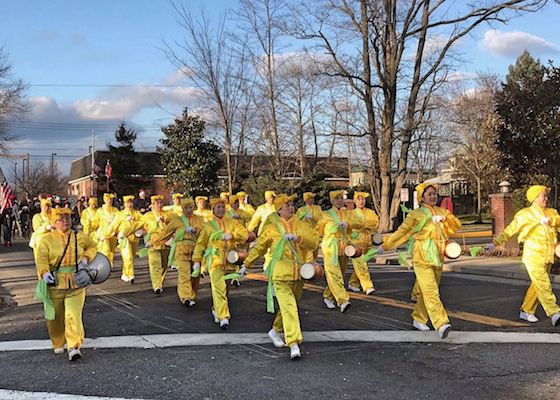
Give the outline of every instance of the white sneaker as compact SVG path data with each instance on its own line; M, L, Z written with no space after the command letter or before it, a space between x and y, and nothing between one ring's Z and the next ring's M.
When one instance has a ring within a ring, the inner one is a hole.
M81 358L82 358L82 354L80 350L81 349L71 349L68 351L69 361L75 361Z
M176 271L177 270L177 266L173 265L172 266L171 264L170 269Z
M554 313L551 318L551 322L553 326L559 326L560 324L560 313Z
M361 289L359 287L349 284L348 284L347 288L353 292L359 292L357 293L361 292Z
M417 297L413 295L410 296L410 301L416 303L417 301Z
M225 318L219 321L219 325L221 329L226 330L229 328L229 319Z
M365 292L366 295L370 295L370 294L375 292L376 291L374 287L370 287L372 288L367 289Z
M451 330L451 325L449 324L444 324L438 329L438 333L441 338L443 339L447 338L448 335L450 330Z
M217 316L217 315L214 310L211 310L211 313L215 323L218 324L220 321L218 317Z
M341 303L340 310L343 313L349 309L351 305L352 304L348 301L347 301L342 304Z
M413 327L420 331L428 331L430 330L429 326L423 323L419 322L415 320L413 320Z
M535 323L539 321L539 319L533 314L522 311L520 311L519 318L526 321L531 323Z
M189 301L189 307L192 307L196 305L196 302L194 300L190 300L192 301Z
M62 348L54 348L53 350L54 354L58 355L63 354L65 350L63 346Z
M281 337L279 333L273 329L271 329L268 333L269 338L271 339L273 344L275 347L280 348L285 347L285 344Z
M323 298L323 301L327 309L335 309L336 307L336 305L330 300L326 298Z
M295 345L290 346L290 356L291 360L295 360L301 358L301 352L298 344L293 344Z
M125 275L121 275L121 278L120 278L122 281L127 283L130 282L130 278L129 278Z

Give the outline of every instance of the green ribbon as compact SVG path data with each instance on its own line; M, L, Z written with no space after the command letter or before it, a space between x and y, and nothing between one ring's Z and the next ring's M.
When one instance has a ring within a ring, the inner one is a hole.
M332 238L327 241L327 246L331 247L333 254L331 258L331 262L333 266L339 266L339 239L334 235ZM332 207L328 212L331 215L335 222L336 226L331 226L328 230L327 228L327 233L333 235L340 229L340 224L341 222L339 217ZM345 242L347 241L346 234L346 229L342 233L343 237L343 241Z
M181 215L180 218L183 223L185 229L181 229L177 232L172 241L168 258L168 265L175 265L175 258L177 243L183 240L186 233L186 228L190 227L190 225L188 219L185 215Z
M120 252L125 251L129 249L131 245L130 240L129 241L128 237L123 237L125 238L119 240L118 248L122 251Z
M368 262L372 259L377 255L379 254L377 247L372 247L374 248L371 248L362 256L364 260L364 261Z
M157 228L158 226L157 218L150 223L149 229L147 233L144 238L144 243L149 242L152 234ZM147 247L143 247L145 248L139 249L136 253L138 257L142 258L147 256L149 252L149 248Z
M217 253L217 248L213 247L208 247L205 251L203 257L205 260L206 258L206 268L207 272L209 272L212 264L212 256L216 255Z
M144 247L140 249L138 249L137 253L136 253L138 257L143 258L147 256L149 252L149 248L148 247Z
M40 279L37 284L35 290L35 299L42 301L43 303L45 319L50 320L55 320L55 308L53 303L50 297L50 294L48 289L47 284L43 279Z
M469 248L471 257L476 257L484 252L484 248L480 246L474 246Z

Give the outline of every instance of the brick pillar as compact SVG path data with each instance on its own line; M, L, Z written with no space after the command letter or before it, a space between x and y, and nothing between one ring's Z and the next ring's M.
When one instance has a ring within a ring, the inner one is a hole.
M513 198L511 193L497 193L495 194L490 194L492 221L492 233L494 237L501 233L512 220L514 215L513 210ZM508 249L519 251L519 247L517 243L516 236L507 242L504 246Z

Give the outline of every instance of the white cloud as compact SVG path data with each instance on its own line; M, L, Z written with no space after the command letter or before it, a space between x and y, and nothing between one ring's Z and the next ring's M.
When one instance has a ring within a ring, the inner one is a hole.
M475 73L464 71L457 71L449 74L447 78L448 82L453 82L468 81L473 80L477 78L477 74Z
M518 31L503 32L498 30L493 29L485 32L480 44L484 48L490 51L494 56L513 57L517 56L526 50L536 53L557 53L558 50L554 44L540 37L526 32Z

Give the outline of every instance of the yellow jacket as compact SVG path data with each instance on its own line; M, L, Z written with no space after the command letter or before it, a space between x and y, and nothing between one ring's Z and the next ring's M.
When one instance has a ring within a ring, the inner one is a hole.
M306 222L314 228L317 228L320 221L322 217L323 211L320 206L314 204L311 206L305 205L299 208L296 213L297 218Z
M106 230L112 223L117 214L119 210L112 206L108 206L104 205L101 207L99 207L96 211L94 223L97 227L96 234L96 238L99 240L107 240Z
M196 241L205 223L202 217L195 215L188 216L190 217L185 216L189 226L196 228L196 233L185 233L182 239L177 242L176 254L184 254L191 256L194 251ZM186 229L183 219L180 217L174 219L167 225L162 234L162 240L167 241Z
M98 227L95 220L97 208L87 207L82 213L80 221L83 229L84 234L91 235L96 231Z
M258 206L247 227L248 230L253 232L259 227L257 235L261 234L264 224L268 216L276 211L275 206L270 204L266 203Z
M113 236L118 236L120 232L131 241L134 242L138 241L138 239L134 234L135 231L141 229L143 226L142 220L143 216L139 211L133 209L131 210L123 209L125 210L118 211L112 223L107 227L106 232L106 236L112 237Z
M244 211L249 214L251 218L255 214L255 210L251 204L245 203L240 203L238 208Z
M250 222L252 218L252 215L246 211L239 208L237 210L233 210L231 207L228 211L227 209L225 216L233 219L232 215L233 216L234 214L238 214L240 218L238 220L242 225L246 227Z
M75 257L75 233L71 230L65 234L60 231L55 230L45 235L38 244L36 260L36 269L38 278L41 279L44 273L55 270L64 252L68 239L70 239L64 258L61 263L61 267L71 267L72 272L60 272L56 273L56 289L73 289L78 287L75 282L74 277L74 266L85 256L90 260L97 254L96 245L90 237L82 233L77 233L77 261Z
M212 211L208 209L200 210L196 209L198 210L194 210L193 214L194 214L203 218L205 222L211 221L213 219L213 215Z
M363 209L356 208L352 211L354 219L362 223L361 227L352 231L351 235L352 243L364 249L367 249L372 246L372 236L375 232L379 224L379 219L377 215L373 210L364 207Z
M554 262L554 249L557 242L557 231L560 226L560 217L556 209L550 208L541 208L534 204L529 207L522 209L516 213L511 223L505 228L503 232L494 239L494 242L497 246L503 244L518 233L518 242L523 244L523 250L522 259L523 263L540 262L550 263ZM550 218L550 226L541 224L539 219L545 217Z
M304 256L303 251L313 250L318 247L319 238L315 230L311 228L309 224L294 216L288 220L283 219L276 214L273 214L267 218L267 223L257 240L255 246L250 252L245 261L245 265L249 267L253 265L259 257L263 256L270 248L274 254L275 248L283 238L285 233L292 233L299 237L297 241L291 242L297 255L295 256L287 242L285 242L281 257L274 266L273 275L272 279L279 281L294 281L300 279L300 267L303 261ZM283 228L284 232L283 234L278 225Z
M167 227L173 220L178 218L174 212L170 211L162 211L160 214L153 210L142 215L141 224L143 228L149 236L149 240L145 238L151 245L151 248L155 250L160 250L165 248L165 242L166 242L164 234Z
M53 221L51 221L50 215L47 215L42 212L34 215L32 219L32 224L33 232L30 239L29 246L33 248L38 245L41 238L46 234L51 231L46 228L50 227Z
M433 265L438 266L442 265L443 261L445 246L450 233L456 232L461 226L461 221L447 210L437 207L424 206L410 212L403 223L394 233L387 237L385 237L382 245L384 250L393 249L406 242L411 237L415 238L412 251L412 258L413 264ZM438 257L438 260L432 259L426 250L430 240L435 244L434 251L438 253L433 256ZM445 217L445 221L438 223L432 222L432 217L437 215Z
M163 207L163 211L170 211L174 212L179 216L183 215L183 210L181 206L179 205L168 205Z
M319 221L318 232L323 236L322 245L331 248L334 242L338 242L338 247L339 255L343 255L344 247L349 243L352 229L356 229L361 227L363 223L357 220L351 210L349 210L342 208L337 210L335 207L323 212L321 220ZM339 222L345 222L349 225L344 229L339 227Z
M248 230L237 220L224 217L221 219L214 217L212 221L205 223L197 239L193 256L193 261L202 263L201 270L206 271L209 264L211 268L220 268L224 269L228 264L226 259L227 251L238 248L241 243L245 242L248 236ZM232 240L225 241L221 239L221 235L215 232L229 233L233 236Z

